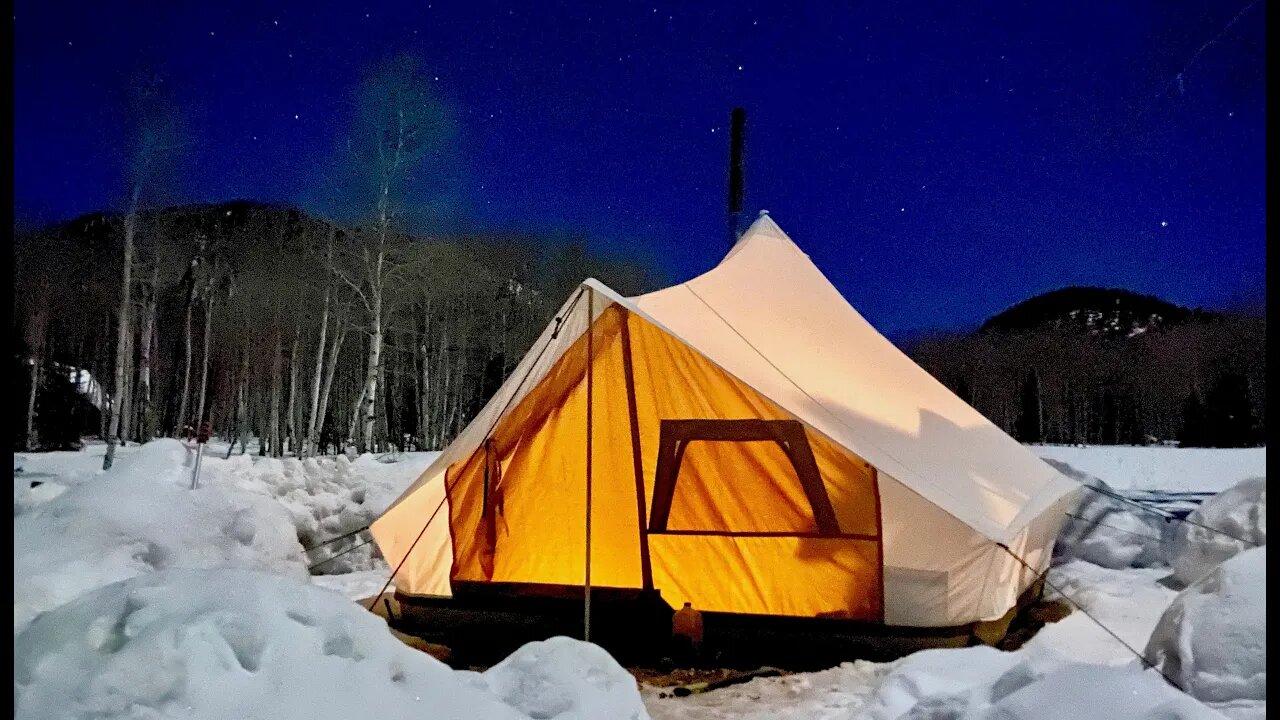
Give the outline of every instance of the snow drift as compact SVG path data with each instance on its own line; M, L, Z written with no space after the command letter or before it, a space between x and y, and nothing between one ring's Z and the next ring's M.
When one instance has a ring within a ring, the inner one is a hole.
M1189 515L1187 523L1178 523L1170 546L1170 556L1175 578L1184 585L1190 585L1211 571L1220 564L1245 549L1266 544L1266 477L1254 477L1245 480L1207 500Z
M1222 714L1169 686L1156 672L1142 670L1135 664L1119 667L1075 663L1057 666L1052 663L1037 663L1025 657L992 683L980 685L961 693L925 698L899 720L1077 720L1103 716L1117 720L1224 720Z
M267 497L229 487L208 485L190 490L189 451L176 440L158 440L145 445L108 472L73 487L50 500L25 508L14 520L14 633L37 615L105 585L161 569L239 567L259 569L304 580L308 574L294 526L284 508Z
M507 704L534 718L555 718L582 720L605 718L620 720L637 720L647 717L635 679L601 647L564 637L554 637L545 641L528 643L500 663L474 678L476 686L484 688Z
M1003 674L1018 664L1021 656L983 646L973 648L924 650L913 654L898 662L879 687L870 710L872 720L896 720L923 701L942 696L951 696L994 683Z
M361 717L419 719L647 718L633 680L602 649L566 638L531 644L485 674L458 672L394 639L380 619L331 591L284 578L246 570L175 571L151 574L102 588L38 618L15 640L15 718L178 717L217 720L228 718L333 720Z
M1236 718L1265 717L1266 681L1266 546L1244 551L1222 564L1178 595L1161 618L1144 652L1149 660L1190 694Z
M1165 524L1159 516L1140 510L1111 496L1117 492L1104 481L1081 472L1063 462L1047 459L1048 463L1091 490L1080 493L1080 502L1070 514L1055 544L1054 556L1057 561L1079 559L1107 568L1146 567L1165 564L1165 555L1163 551Z

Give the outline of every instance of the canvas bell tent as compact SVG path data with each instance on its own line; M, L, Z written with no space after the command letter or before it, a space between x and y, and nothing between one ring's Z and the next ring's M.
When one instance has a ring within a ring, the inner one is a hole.
M393 569L398 593L445 597L464 586L494 585L537 592L557 587L655 589L673 609L687 602L705 612L774 616L842 618L900 626L949 627L1002 618L1050 561L1052 545L1078 486L1001 431L910 360L861 317L782 230L763 213L716 268L686 283L629 299L590 279L578 287L488 405L371 529Z

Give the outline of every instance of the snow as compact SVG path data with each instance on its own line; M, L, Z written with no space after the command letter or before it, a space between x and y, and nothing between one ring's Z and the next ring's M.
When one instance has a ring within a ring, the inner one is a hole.
M785 718L812 720L844 720L866 717L867 708L874 699L875 690L891 670L893 663L846 662L837 667L821 671L776 677L757 678L745 683L706 693L674 698L668 690L646 686L641 689L649 712L655 720L770 720Z
M884 680L877 692L869 717L875 720L895 720L910 711L922 701L935 697L956 695L978 688L992 685L1005 673L1017 666L1020 659L1019 655L981 646L954 650L928 650L916 653L900 661Z
M534 718L555 718L589 720L595 718L615 718L619 720L637 720L648 717L634 677L615 662L608 653L598 646L564 637L554 637L545 641L528 643L498 664L481 674L474 676L474 686L486 689L507 704Z
M15 634L39 613L58 606L102 586L161 569L241 567L260 569L299 579L307 578L306 564L292 524L283 507L268 498L231 487L209 486L189 490L189 451L176 440L158 440L121 459L113 469L93 481L75 485L44 503L15 505L14 534L14 620Z
M850 662L824 671L764 678L687 698L636 683L601 649L562 637L529 645L485 673L455 672L392 638L382 621L352 602L378 593L391 570L369 544L328 564L307 580L306 566L365 541L367 532L304 555L302 548L366 526L427 468L436 453L305 459L226 454L226 445L210 444L202 461L201 488L189 490L192 453L175 440L119 448L115 469L101 472L102 444L74 452L15 455L15 717L112 715L130 717L351 717L358 713L392 717L535 717L774 718L963 718L1094 717L1101 706L1113 717L1261 717L1265 715L1265 619L1259 553L1100 494L1086 493L1060 538L1048 581L1120 637L1121 643L1079 610L1043 628L1017 652L982 647L919 652L893 663ZM1226 492L1205 502L1191 519L1265 543L1265 479L1265 450L1033 446L1033 450L1079 481L1187 512L1199 499L1192 492ZM1209 566L1235 556L1179 596L1169 565ZM1193 692L1185 696L1139 665L1134 653L1144 649Z
M1102 480L1112 487L1120 490L1201 491L1220 492L1246 478L1266 475L1266 448L1225 449L1211 448L1182 448L1162 446L1088 446L1031 445L1030 449L1044 459L1065 463L1080 472Z
M381 456L366 453L353 461L344 456L299 459L262 457L252 452L225 457L227 445L219 443L208 444L201 461L200 487L228 488L273 499L285 509L303 546L309 548L370 524L438 457L439 452L412 452ZM15 510L43 502L59 491L48 484L73 488L116 473L137 453L150 453L157 442L172 447L186 447L175 440L157 440L143 446L131 445L117 448L116 467L104 473L101 468L105 445L93 445L81 451L24 454L21 473L15 473ZM384 567L372 542L318 568L319 572L336 574ZM365 541L368 533L321 548L309 554L311 563L318 563ZM190 485L190 449L184 460L184 477L178 484ZM161 458L151 472L167 472L163 467L167 461ZM47 481L37 488L28 489L30 479Z
M1042 652L1074 661L1109 665L1124 664L1135 660L1134 652L1140 652L1165 609L1178 593L1161 583L1169 572L1162 569L1111 569L1076 560L1054 567L1048 575L1048 581L1122 639L1133 651L1124 646L1084 613L1076 610L1058 622L1047 625L1028 641L1024 649L1030 652ZM1046 587L1046 600L1060 597L1053 589Z
M330 589L352 600L365 600L372 597L381 590L391 574L391 568L383 561L378 561L378 565L371 569L338 574L314 575L312 579L313 584Z
M903 720L923 720L943 717L990 720L1076 720L1098 716L1101 709L1105 717L1139 720L1223 720L1221 715L1168 685L1155 673L1141 671L1136 665L1118 669L1086 664L1074 664L1044 673L1022 665L1014 668L992 685L957 696L937 699L916 706Z
M15 718L179 717L196 719L253 718L323 720L365 717L417 719L620 718L647 718L633 679L600 648L563 637L526 647L484 675L456 671L394 639L381 620L332 592L288 578L242 570L160 572L107 586L40 617L15 639Z
M1170 551L1170 558L1175 578L1184 585L1191 584L1228 559L1245 549L1266 544L1266 477L1254 477L1243 481L1206 501L1188 516L1189 523L1179 523L1175 530Z
M1266 680L1266 550L1265 546L1241 552L1220 565L1178 595L1162 616L1146 648L1146 657L1191 695L1216 707L1232 718L1265 718Z
M1081 493L1080 503L1068 516L1054 548L1054 555L1058 560L1079 559L1107 568L1148 567L1164 563L1163 546L1167 523L1157 514L1143 511L1114 497L1115 491L1103 481L1078 472L1069 466L1063 466L1062 471L1087 486L1100 490Z

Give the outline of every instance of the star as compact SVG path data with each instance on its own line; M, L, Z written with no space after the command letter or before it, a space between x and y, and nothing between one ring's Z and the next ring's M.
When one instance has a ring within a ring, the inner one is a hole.
M299 115L297 114L295 114L294 117L295 120L297 120L299 119Z
M737 67L738 71L742 71L743 70L743 66L742 65L738 65Z
M274 21L273 20L273 25L278 26L279 24L278 20Z
M1161 221L1161 227L1167 227L1168 225L1167 221Z

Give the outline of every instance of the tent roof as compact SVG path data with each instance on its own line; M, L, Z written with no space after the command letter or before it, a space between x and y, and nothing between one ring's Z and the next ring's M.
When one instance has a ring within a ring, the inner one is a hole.
M873 328L840 294L812 262L767 214L762 213L717 267L685 283L630 299L640 310L720 366L894 478L991 539L1005 541L1045 509L1078 487L947 389Z
M628 299L592 278L581 286L607 301L596 306L596 316L610 301L652 322L803 421L993 541L1008 542L1033 519L1078 487L957 397L878 333L842 296L772 219L763 213L717 267L685 283ZM503 412L536 385L563 351L587 329L585 316L579 321L571 297L548 328L475 420L392 507L474 451Z

